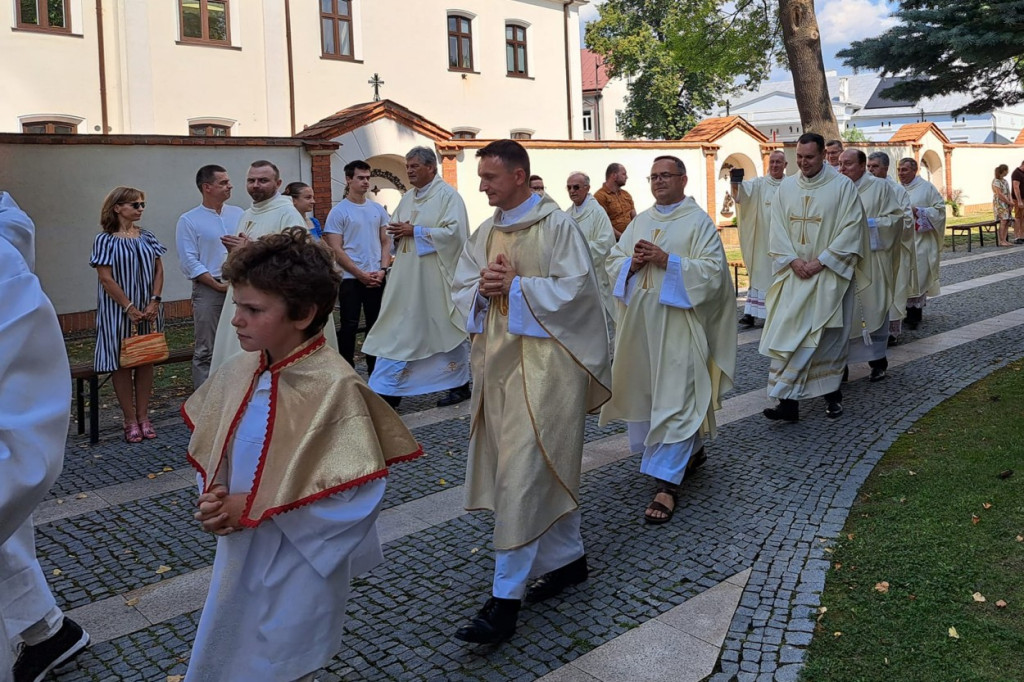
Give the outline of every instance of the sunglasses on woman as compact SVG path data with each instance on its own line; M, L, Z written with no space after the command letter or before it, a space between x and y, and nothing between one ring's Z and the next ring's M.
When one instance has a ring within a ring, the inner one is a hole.
M143 209L147 206L145 201L133 201L131 202L121 202L120 205L127 205L131 206L135 210Z

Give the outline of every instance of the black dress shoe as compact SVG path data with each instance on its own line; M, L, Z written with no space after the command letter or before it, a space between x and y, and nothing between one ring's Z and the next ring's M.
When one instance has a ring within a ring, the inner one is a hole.
M586 561L585 555L566 565L545 574L530 583L523 598L526 603L536 603L558 595L566 588L579 584L587 580L589 573Z
M691 475L696 469L702 466L706 463L707 459L705 449L703 446L700 450L693 454L687 464L684 475L687 476Z
M843 407L841 402L828 402L826 408L825 412L827 417L832 418L837 418L842 415L843 411Z
M869 378L869 382L877 382L883 380L887 375L887 370L881 367L871 368L871 372Z
M796 400L782 399L777 407L765 408L762 414L770 420L778 420L790 422L795 422L799 421L799 405Z
M438 400L436 404L439 407L444 407L454 405L462 402L470 398L471 394L471 391L468 383L465 385L449 390L448 395L444 398Z
M755 326L755 319L752 315L748 314L744 314L738 321L740 325L747 327L751 327Z
M470 624L459 628L455 635L457 639L470 643L481 644L498 644L510 638L515 632L517 619L521 604L520 600L491 597L473 619Z
M887 347L893 347L898 345L899 341L898 337L894 335L888 335Z

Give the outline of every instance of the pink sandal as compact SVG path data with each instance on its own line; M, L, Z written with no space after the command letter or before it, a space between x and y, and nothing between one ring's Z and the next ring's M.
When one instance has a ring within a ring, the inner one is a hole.
M136 422L131 422L133 423L124 425L124 437L126 442L131 443L141 443L143 440L143 433L140 428L140 425Z
M158 437L150 421L148 419L139 423L139 428L140 426L142 436L146 439L154 439Z

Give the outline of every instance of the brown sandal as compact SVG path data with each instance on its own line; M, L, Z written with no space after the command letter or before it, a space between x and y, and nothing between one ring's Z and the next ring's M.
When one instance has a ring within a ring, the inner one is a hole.
M658 484L656 490L655 496L662 493L667 494L673 499L673 508L669 508L656 500L652 500L647 507L644 514L644 519L647 524L652 525L660 525L666 523L671 520L678 505L678 486L669 482L658 479ZM652 511L659 512L665 514L664 518L654 517L648 513Z

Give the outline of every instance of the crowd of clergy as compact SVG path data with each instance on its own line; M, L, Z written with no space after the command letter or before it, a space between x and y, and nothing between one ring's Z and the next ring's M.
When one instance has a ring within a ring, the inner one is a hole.
M829 418L843 414L842 385L850 363L868 362L871 382L886 378L886 347L898 342L902 325L920 325L928 296L936 296L945 213L942 198L909 158L898 161L898 182L889 178L886 154L837 149L816 134L804 134L796 145L796 172L786 176L786 155L773 151L765 176L746 180L735 170L730 180L749 285L738 326L736 294L717 225L686 191L688 170L676 156L653 158L648 182L654 205L636 212L621 164L608 166L603 186L593 195L587 172L573 172L565 181L569 203L563 211L531 169L527 150L514 140L495 141L477 151L479 183L495 213L472 232L462 196L440 176L434 151L417 146L405 156L411 187L391 215L367 197L370 166L360 160L346 166L347 194L328 214L321 245L306 235L307 220L279 190L281 180L273 163L253 163L246 185L254 204L226 221L223 167L203 167L196 182L204 201L178 233L179 256L205 313L196 317L198 389L182 410L193 433L188 455L200 478L196 519L219 538L210 593L199 627L186 680L307 680L339 651L350 578L381 560L374 523L383 498L387 465L423 454L392 409L403 397L442 392L442 407L470 399L465 508L493 511L494 580L484 606L453 636L465 642L494 645L514 635L521 605L548 600L588 579L579 491L586 415L626 422L629 445L654 488L642 522L659 526L674 517L684 479L707 460L705 441L715 436L715 414L735 375L739 326L762 326L759 351L770 359L767 419L797 423L801 401L823 396ZM11 575L31 576L18 599L0 596L9 641L22 643L21 656L43 660L38 678L85 646L89 636L75 629L76 647L54 644L70 622L56 609L31 547L31 510L53 478L39 474L31 485L14 473L44 445L58 460L64 445L52 414L41 414L0 460L0 586ZM4 194L0 327L7 333L19 305L33 307L44 335L60 334L23 246L23 212ZM368 380L354 373L356 334L363 319ZM66 407L67 375L49 385ZM0 372L15 373L19 359L6 358ZM0 646L0 680L11 669ZM34 341L23 352L46 353L45 345ZM334 302L340 303L340 331L335 335ZM293 282L319 282L313 294Z

